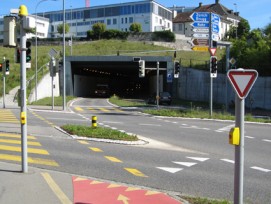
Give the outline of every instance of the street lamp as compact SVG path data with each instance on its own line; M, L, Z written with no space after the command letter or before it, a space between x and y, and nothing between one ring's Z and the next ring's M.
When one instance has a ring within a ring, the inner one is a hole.
M234 3L234 6L235 6L235 12L237 14L237 4L236 3ZM236 39L237 39L237 28L238 28L238 22L236 26ZM237 21L236 22L237 22Z
M37 51L37 8L41 3L49 0L44 0L40 0L37 4L35 8L35 29L36 27L35 32L35 101L37 101L37 65L38 67L37 62L37 54L38 56ZM56 0L51 0L50 1L58 1Z

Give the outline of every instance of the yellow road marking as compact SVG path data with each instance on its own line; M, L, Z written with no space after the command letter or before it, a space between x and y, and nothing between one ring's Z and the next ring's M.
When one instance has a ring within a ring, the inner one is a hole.
M115 188L122 187L122 185L115 184L111 184L106 187L108 188Z
M101 184L105 182L102 182L94 180L95 181L90 182L91 185Z
M62 204L72 204L72 203L62 190L60 188L50 175L49 173L41 173L41 174L51 189L55 194L58 198Z
M97 111L93 108L88 108L88 110L95 111Z
M133 191L141 190L143 189L132 187L127 187L126 191L125 189L126 192Z
M115 157L107 156L105 156L105 158L113 162L116 162L121 163L123 162Z
M4 143L15 144L21 144L21 141L17 140L12 140L4 139L0 139L0 143ZM38 142L34 142L28 141L27 144L33 146L40 146L42 145Z
M52 166L59 166L58 163L57 163L53 160L44 159L40 158L36 158L28 157L28 161L29 163L45 165ZM21 156L11 155L4 154L0 154L0 160L19 161L18 162L22 161L21 160Z
M103 108L98 108L102 111L105 112L110 112L110 110Z
M122 110L117 108L113 108L113 110L115 110L117 112L125 112Z
M161 194L161 192L153 191L148 191L144 194L147 196L152 195Z
M104 151L98 148L93 147L89 147L89 149L95 152L102 152Z
M21 138L21 135L8 133L0 133L0 137L4 137L17 138ZM37 138L33 136L27 136L28 139L33 139L33 140Z
M137 169L129 168L124 168L125 170L136 176L143 177L149 177L147 176L138 170Z
M49 155L48 151L41 149L31 148L27 148L27 152L30 153L36 154ZM0 145L0 150L10 151L21 152L21 147L9 146L4 145Z
M88 145L89 143L87 141L79 140L78 141L79 143Z
M78 111L82 111L84 110L80 107L75 107L75 110Z

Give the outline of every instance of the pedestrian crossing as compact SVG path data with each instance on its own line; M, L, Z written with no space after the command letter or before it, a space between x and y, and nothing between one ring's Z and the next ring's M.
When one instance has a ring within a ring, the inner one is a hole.
M77 106L73 108L75 109L74 110L77 112L83 112L88 111L96 113L100 112L109 113L114 113L125 112L125 111L119 108L115 107L81 107Z
M7 133L0 132L0 160L5 161L17 162L21 162L21 135L19 134ZM59 164L55 161L50 158L50 154L47 150L43 149L41 144L37 139L36 137L32 136L28 136L27 139L27 143L28 163L32 164L50 166L59 166Z
M4 109L0 109L0 123L16 123L16 124L20 123L20 122L12 112L11 110Z

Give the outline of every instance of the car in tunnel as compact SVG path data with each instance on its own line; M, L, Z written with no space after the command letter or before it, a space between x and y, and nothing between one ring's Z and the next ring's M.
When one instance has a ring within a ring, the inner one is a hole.
M97 84L95 89L94 92L94 96L97 97L109 97L110 95L110 90L108 84Z
M159 95L159 104L165 104L170 105L172 101L172 98L169 92L160 92ZM156 97L157 99L156 93L154 93L147 99L147 103L150 104L156 104L157 102L155 101L157 101Z

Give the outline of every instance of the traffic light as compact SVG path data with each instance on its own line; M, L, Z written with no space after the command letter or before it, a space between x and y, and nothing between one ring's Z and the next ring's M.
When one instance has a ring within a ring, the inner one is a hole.
M180 70L180 63L177 61L175 61L174 64L174 74L179 74Z
M16 63L20 63L20 58L21 52L19 48L17 48L16 51Z
M215 56L211 56L210 59L210 71L211 77L216 77L217 75L217 57Z
M145 62L146 61L142 60L137 61L139 62L139 77L145 77Z
M10 65L9 64L9 60L6 60L5 63L5 75L9 75Z
M2 67L3 67L2 63L0 63L0 72L2 72Z
M31 43L32 42L28 41L26 43L26 49L27 47L26 54L26 61L27 63L31 62Z

